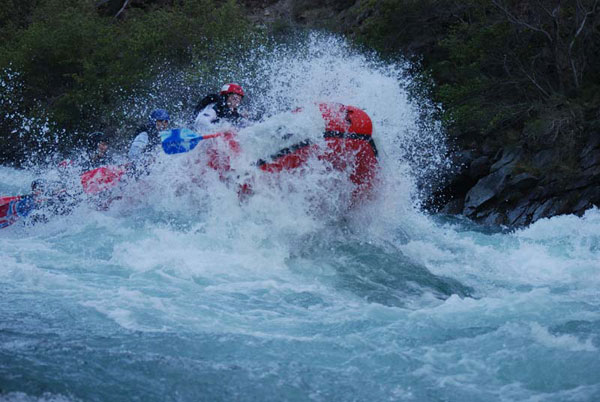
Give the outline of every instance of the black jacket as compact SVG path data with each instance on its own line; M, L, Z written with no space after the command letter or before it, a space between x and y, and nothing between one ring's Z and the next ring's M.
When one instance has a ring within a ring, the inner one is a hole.
M236 125L241 124L243 117L235 110L230 109L227 103L227 98L225 95L211 94L205 97L195 106L193 119L195 119L198 114L208 106L212 104L212 107L216 114L218 120L212 123L218 123L222 119L228 120L231 124Z

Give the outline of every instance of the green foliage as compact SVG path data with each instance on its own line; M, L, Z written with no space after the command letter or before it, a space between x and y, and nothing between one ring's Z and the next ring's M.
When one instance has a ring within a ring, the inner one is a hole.
M369 16L356 32L360 40L390 55L398 52L413 57L416 66L430 72L434 85L426 91L443 105L442 119L451 134L464 146L470 146L474 140L492 142L519 142L531 148L555 143L560 146L574 149L584 141L582 134L588 117L600 107L598 91L600 57L600 6L595 0L531 2L500 0L363 0L356 14L369 12Z
M12 40L19 29L27 26L38 0L0 0L0 43L6 43Z
M144 10L133 8L127 10L119 20L99 11L96 0L0 0L5 7L1 7L0 81L8 79L9 72L18 73L21 91L18 95L0 87L0 111L18 103L22 113L33 118L48 118L58 126L70 132L83 131L107 124L114 117L113 108L127 96L143 89L157 71L158 66L168 66L174 69L181 69L193 62L208 66L215 63L226 52L233 54L240 44L248 41L251 28L235 1L218 2L211 0L181 0L168 7L150 7ZM11 132L21 130L19 119L0 117L0 135L5 139L11 137ZM0 155L0 163L15 158L8 155Z

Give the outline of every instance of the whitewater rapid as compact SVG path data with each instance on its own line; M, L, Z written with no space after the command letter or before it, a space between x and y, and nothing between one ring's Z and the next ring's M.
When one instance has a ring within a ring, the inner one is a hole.
M132 185L108 211L99 211L84 203L68 214L31 227L18 223L0 231L0 400L11 401L520 401L591 401L600 399L600 210L592 209L582 217L564 216L545 219L519 230L478 226L458 217L426 215L419 209L419 181L446 167L443 136L438 127L419 124L420 108L406 95L404 68L355 51L338 38L314 36L298 47L269 49L247 57L255 69L239 79L253 96L251 106L265 114L260 122L239 134L246 153L234 166L244 180L251 175L256 192L248 201L240 202L235 187L220 180L216 171L198 178L201 184L191 184L185 170L203 154L161 155L148 178ZM298 132L317 138L322 128L310 115L315 101L337 101L362 108L372 117L383 177L375 201L349 213L337 208L341 195L330 191L338 176L309 173L299 181L291 175L275 185L253 177L252 162L285 146L278 130ZM39 172L0 167L1 195L23 194ZM306 118L288 112L296 105L307 109Z

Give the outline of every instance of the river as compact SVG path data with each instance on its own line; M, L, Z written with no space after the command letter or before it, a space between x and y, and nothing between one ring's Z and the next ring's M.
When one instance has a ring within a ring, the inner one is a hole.
M317 138L322 128L311 113L311 102L324 99L362 107L372 117L382 176L375 200L349 212L339 206L346 195L330 190L341 183L335 175L313 174L285 177L280 183L254 182L254 195L241 202L231 185L212 175L193 185L188 177L190 155L161 155L153 172L140 183L134 184L105 212L83 202L68 215L51 217L48 222L29 226L19 222L0 231L0 401L600 401L600 211L592 208L583 217L557 216L518 230L479 226L459 217L424 214L419 207L419 183L446 168L444 137L438 126L418 124L422 106L408 99L402 65L385 63L350 48L340 39L314 36L300 50L280 49L260 58L246 87L264 91L252 100L269 117L239 133L248 154L235 167L252 175L251 161L282 147L281 130ZM0 193L23 194L40 172L0 167ZM285 111L295 106L305 106L307 119Z

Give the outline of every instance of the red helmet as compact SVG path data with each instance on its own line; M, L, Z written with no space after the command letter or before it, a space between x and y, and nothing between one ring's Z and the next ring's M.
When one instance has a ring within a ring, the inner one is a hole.
M235 83L229 83L224 85L221 89L220 94L222 95L233 94L237 94L243 97L245 95L243 90L241 86Z
M348 106L337 103L321 103L319 107L326 124L326 131L333 131L337 132L358 134L371 136L373 128L371 118L362 110L352 106Z

